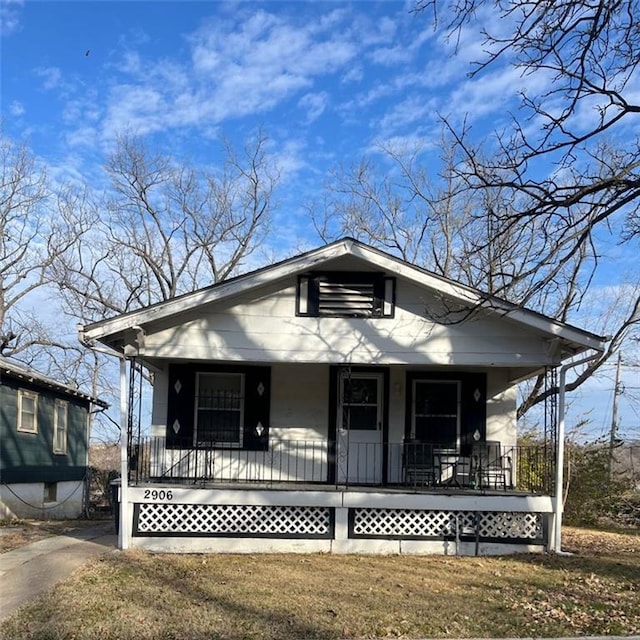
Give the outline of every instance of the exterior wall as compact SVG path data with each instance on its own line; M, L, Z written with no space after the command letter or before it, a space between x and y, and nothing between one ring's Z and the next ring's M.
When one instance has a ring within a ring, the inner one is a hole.
M482 313L460 324L439 324L432 319L446 315L441 303L424 289L399 279L397 285L395 314L394 318L317 318L296 316L296 284L294 280L265 286L250 299L238 299L203 308L185 315L178 326L169 326L167 322L148 326L143 355L150 358L188 358L208 360L214 353L219 360L249 362L283 362L375 364L403 364L461 366L484 366L488 360L495 366L528 367L553 363L542 336L517 326L503 317L491 317Z
M4 483L55 482L67 482L79 481L84 478L88 461L88 403L27 381L11 379L7 376L3 376L0 392L0 436L2 443L0 450L0 481ZM37 408L37 433L26 433L17 430L18 389L24 389L38 393ZM67 404L67 452L62 454L53 453L54 407L56 399L64 400Z
M280 364L272 365L271 426L271 436L278 438L304 440L326 440L328 434L329 414L329 366L322 364ZM516 400L516 388L508 381L508 370L487 369L487 439L501 440L509 444L515 444ZM390 367L389 412L389 442L402 442L405 431L405 381L406 367ZM151 435L164 436L166 432L168 385L166 366L155 374L153 393ZM443 369L437 369L432 372L435 378Z
M164 552L224 552L235 553L310 552L396 554L482 555L544 551L552 508L550 497L422 495L395 493L366 493L354 491L244 491L139 487L129 489L129 500L123 515L130 524L126 546ZM476 529L468 525L477 522Z
M329 439L332 409L329 401L330 369L327 364L274 364L271 368L270 428L268 449L256 451L238 449L189 451L185 446L164 448L162 441L167 431L167 404L168 392L167 375L164 370L157 373L154 388L152 435L160 436L161 440L152 446L150 476L158 478L168 475L216 480L283 482L287 481L310 482L327 482L329 478ZM508 371L491 369L485 371L487 378L487 406L486 439L501 441L506 448L516 445L515 392L508 380ZM389 368L389 403L387 482L402 483L402 444L405 438L406 420L407 368L403 366ZM409 370L423 372L436 378L444 371L420 369Z
M329 367L325 365L310 364L306 365L295 364L291 365L275 364L272 368L271 423L271 436L280 439L288 439L314 441L318 440L326 441L328 436L329 384Z
M517 387L509 382L508 370L500 369L489 369L487 379L487 424L486 439L499 441L506 447L515 446L517 437L516 432Z
M56 482L56 502L44 502L45 491L43 482L0 484L0 520L18 518L57 519L79 518L83 513L85 484L84 480Z

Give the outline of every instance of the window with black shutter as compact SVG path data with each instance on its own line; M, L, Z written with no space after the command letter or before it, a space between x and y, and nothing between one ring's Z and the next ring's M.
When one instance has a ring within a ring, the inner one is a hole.
M221 365L202 363L176 364L169 366L166 442L169 449L198 447L211 448L225 448L234 447L246 450L267 450L269 441L271 368L265 366Z

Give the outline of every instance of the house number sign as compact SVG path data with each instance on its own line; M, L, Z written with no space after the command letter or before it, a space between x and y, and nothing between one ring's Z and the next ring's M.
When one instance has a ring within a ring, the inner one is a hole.
M173 491L169 490L145 489L144 494L144 500L158 500L165 501L163 500L171 501L173 498Z

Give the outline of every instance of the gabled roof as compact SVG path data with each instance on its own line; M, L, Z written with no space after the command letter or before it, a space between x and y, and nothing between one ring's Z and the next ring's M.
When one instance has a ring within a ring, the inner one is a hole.
M565 351L577 353L589 349L604 350L606 339L602 337L493 296L489 296L475 289L439 275L356 240L348 237L271 265L187 294L137 310L87 325L79 330L81 341L89 344L96 340L112 346L124 332L141 327L148 323L171 318L210 303L221 301L273 282L313 271L321 270L330 262L339 258L352 257L362 260L370 267L401 277L469 308L478 308L507 317L512 321L549 334L549 338L557 338L565 343Z
M21 364L10 361L5 358L0 358L0 379L5 376L18 380L36 384L64 394L68 396L78 398L105 409L109 407L108 403L100 399L85 393L75 388L57 381L51 378L33 370Z

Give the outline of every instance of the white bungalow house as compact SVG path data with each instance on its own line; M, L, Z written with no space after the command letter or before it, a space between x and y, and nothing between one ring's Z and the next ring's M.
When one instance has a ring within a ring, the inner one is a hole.
M221 552L314 551L342 553L431 553L484 554L559 548L558 456L562 457L562 403L549 402L547 437L536 448L519 445L516 421L516 383L545 371L555 388L554 371L560 366L560 398L564 391L564 362L586 352L597 354L604 349L604 338L462 286L348 237L307 253L169 301L83 327L79 338L85 343L120 355L124 427L132 384L126 380L126 360L133 376L141 365L154 373L152 418L149 435L131 440L131 429L123 429L123 483L121 491L120 546L166 551Z

